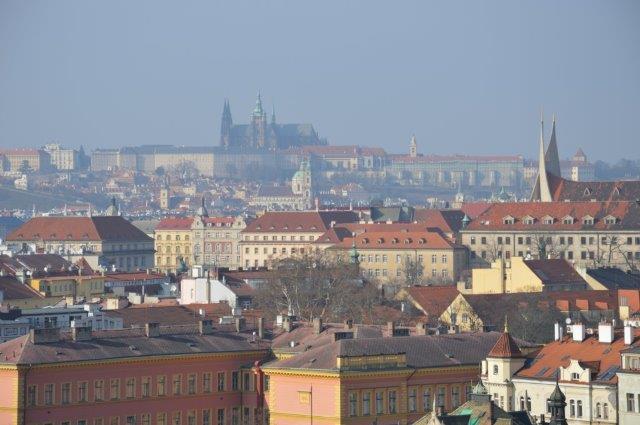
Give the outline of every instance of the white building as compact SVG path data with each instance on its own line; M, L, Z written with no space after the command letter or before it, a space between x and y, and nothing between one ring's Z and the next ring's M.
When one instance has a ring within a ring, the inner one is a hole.
M618 380L619 421L619 425L629 425L640 424L640 347L629 344L625 344L631 346L621 353L622 368L617 372ZM625 342L630 342L633 336L632 332L633 328L626 326L624 333Z
M248 285L244 283L228 283L224 277L222 281L212 278L203 270L202 266L194 266L192 270L192 277L182 279L180 286L180 304L191 304L228 303L231 308L240 308L245 309L251 306L252 295L253 289Z

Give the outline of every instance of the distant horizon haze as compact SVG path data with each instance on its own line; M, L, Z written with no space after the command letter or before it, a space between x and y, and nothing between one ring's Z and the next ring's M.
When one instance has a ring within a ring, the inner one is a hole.
M0 147L37 147L53 142L88 150L146 144L218 146L223 99L229 99L234 123L247 123L259 90L269 117L273 104L279 123L309 123L332 145L380 146L391 153L407 152L410 136L416 134L420 154L520 155L536 159L541 107L544 111L547 142L555 112L561 158L569 158L581 147L590 160L640 159L640 1L601 2L593 0L513 2L507 0L438 2L432 1L381 2L199 1L180 3L165 1L35 1L5 0L0 3Z

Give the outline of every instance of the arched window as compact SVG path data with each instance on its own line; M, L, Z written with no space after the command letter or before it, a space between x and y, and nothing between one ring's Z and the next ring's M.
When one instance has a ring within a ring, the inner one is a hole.
M608 419L608 405L609 404L605 403L603 405L603 417L604 419Z
M582 402L583 401L579 400L577 402L577 417L580 418L582 417Z
M596 418L601 418L601 405L598 401L598 403L596 403L596 407L595 414Z
M525 400L523 396L521 396L519 400L520 400L520 410L523 411L525 410Z
M496 375L498 374L498 365L494 365L493 368L493 374Z
M572 399L571 399L569 404L570 408L570 417L575 417L576 410L575 407L575 401Z

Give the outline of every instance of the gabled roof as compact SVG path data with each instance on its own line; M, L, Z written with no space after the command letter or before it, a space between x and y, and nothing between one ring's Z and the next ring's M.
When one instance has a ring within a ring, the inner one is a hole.
M610 290L625 289L640 289L640 275L636 273L630 273L614 267L600 267L602 268L590 269L587 270L587 274L596 280Z
M415 231L401 232L367 232L358 234L352 237L346 237L340 242L334 245L335 248L350 248L355 244L356 248L361 249L451 249L461 247L450 241L441 234L437 232L425 231Z
M410 301L427 316L430 323L434 323L444 312L451 304L460 293L455 286L414 286L402 289L406 293Z
M301 211L297 212L268 212L249 223L242 233L252 232L317 232L322 233L331 227L332 221L336 224L355 222L358 220L357 214L352 211Z
M147 242L153 240L121 216L70 217L37 217L33 218L12 232L6 237L7 241L60 241L64 240L75 241L101 241L105 240L118 241L138 241Z
M539 278L540 278L543 284L582 284L587 285L587 283L574 268L569 262L563 259L546 259L542 260L524 260L524 264Z
M156 226L155 230L190 230L193 223L194 217L173 217L161 219L157 226Z
M505 330L492 348L487 357L498 358L519 358L524 356L515 341L511 336L507 330Z
M593 199L600 202L609 201L635 201L640 199L640 180L635 180L580 182L572 181L548 174L548 179L552 197L554 201L589 201Z
M28 285L22 283L12 276L0 276L0 291L2 291L4 301L8 301L33 298L44 298L41 294L33 289Z

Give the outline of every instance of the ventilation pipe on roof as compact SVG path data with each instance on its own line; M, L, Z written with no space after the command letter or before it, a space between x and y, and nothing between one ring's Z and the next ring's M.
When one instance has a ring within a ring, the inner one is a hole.
M598 328L598 334L599 342L603 343L607 343L609 344L613 342L614 338L614 329L613 324L605 322L599 323Z
M264 318L262 317L258 317L258 337L261 339L265 338L264 337Z
M416 334L419 335L427 335L428 331L427 333L428 327L427 329L427 324L423 322L418 322L416 325Z
M345 320L344 321L344 327L349 330L353 328L353 320L351 319L347 319Z
M393 337L395 333L395 323L392 321L388 321L387 324L388 336Z
M564 330L563 326L559 323L555 322L557 323L554 323L554 340L557 341L562 341L563 337Z
M628 324L627 323L624 327L624 344L627 345L632 345L632 344L634 340L634 331L632 326Z
M585 325L581 323L576 323L572 325L572 337L574 341L580 342L584 341L585 337Z
M160 336L160 328L159 323L155 322L150 322L152 323L146 323L145 326L145 333L146 337L151 338Z

